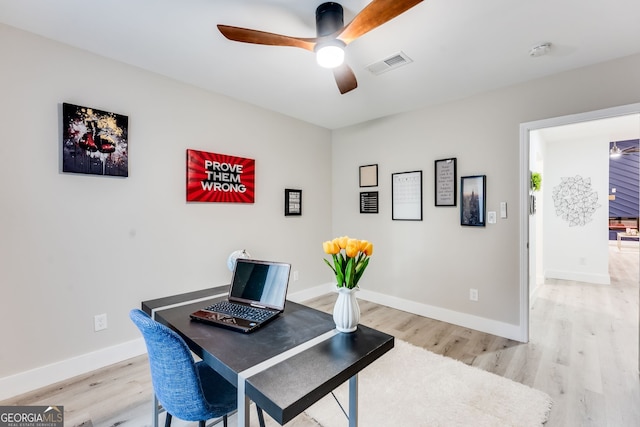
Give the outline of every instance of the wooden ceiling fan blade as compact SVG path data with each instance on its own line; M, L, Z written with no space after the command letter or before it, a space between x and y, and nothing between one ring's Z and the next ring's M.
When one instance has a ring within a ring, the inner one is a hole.
M343 64L333 69L334 76L339 89L341 94L344 94L356 88L357 88L357 81L355 75L349 66L344 63Z
M228 39L233 41L256 44L278 46L298 47L306 50L313 51L317 41L317 38L303 38L293 37L255 30L238 27L223 25L216 25L220 32Z
M346 26L337 38L341 40L347 45L359 37L396 17L424 0L373 0Z

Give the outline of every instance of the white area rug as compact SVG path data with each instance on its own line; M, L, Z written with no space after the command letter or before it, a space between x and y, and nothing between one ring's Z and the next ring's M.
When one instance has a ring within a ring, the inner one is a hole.
M359 374L359 427L444 427L467 426L516 427L540 426L547 420L552 402L547 394L510 380L464 364L448 357L444 357L396 339L394 348ZM285 427L346 427L348 422L334 398L330 395L321 400L290 422ZM92 424L88 422L80 427L151 427L151 402L117 415L113 418ZM335 394L348 412L348 382L337 389ZM197 427L198 423L189 423L174 418L172 427ZM252 427L258 427L255 409L252 404L250 415ZM265 414L267 427L278 427L277 423ZM229 427L237 427L236 415L229 417ZM165 425L163 413L159 425Z
M359 425L368 427L389 426L448 426L539 426L546 422L552 405L552 399L545 393L491 373L469 366L450 358L441 356L396 339L395 348L359 373ZM329 395L308 409L306 414L324 427L347 426L346 418L333 397ZM348 412L348 382L337 389L335 395Z

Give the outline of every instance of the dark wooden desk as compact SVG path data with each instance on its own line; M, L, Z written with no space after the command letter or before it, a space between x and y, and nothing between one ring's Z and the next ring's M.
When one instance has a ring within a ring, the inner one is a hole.
M191 321L189 317L190 313L226 296L227 287L218 287L176 296L143 302L141 308L159 321L177 331L185 340L193 352L238 388L238 426L249 426L249 400L253 401L281 425L288 422L344 382L349 380L349 427L357 427L357 373L394 347L394 337L360 324L355 333L345 334L337 332L331 315L287 300L285 311L280 317L252 333L246 334Z

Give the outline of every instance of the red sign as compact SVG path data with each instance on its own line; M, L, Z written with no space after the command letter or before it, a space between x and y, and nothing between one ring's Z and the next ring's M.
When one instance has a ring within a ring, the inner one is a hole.
M211 153L187 149L187 201L204 202L245 203L254 203L255 187L255 160L221 154Z

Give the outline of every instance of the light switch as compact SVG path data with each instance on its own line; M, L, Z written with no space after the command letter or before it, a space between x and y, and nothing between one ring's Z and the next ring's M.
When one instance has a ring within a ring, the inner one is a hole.
M500 217L504 219L505 218L507 218L507 203L505 202L501 202L500 205Z
M495 211L492 211L488 212L488 223L491 224L495 224L496 222L496 213Z

